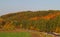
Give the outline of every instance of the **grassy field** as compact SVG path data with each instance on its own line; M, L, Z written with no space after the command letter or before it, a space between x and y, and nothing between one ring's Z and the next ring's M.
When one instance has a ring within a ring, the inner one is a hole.
M23 31L23 30L20 32L0 32L0 37L55 37L53 35L44 33L45 32L36 32L32 31L28 32L29 31Z
M28 32L0 32L0 37L31 37L30 33Z

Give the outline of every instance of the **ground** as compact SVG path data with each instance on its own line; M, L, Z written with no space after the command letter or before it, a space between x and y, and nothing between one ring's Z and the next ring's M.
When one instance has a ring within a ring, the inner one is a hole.
M55 37L51 35L46 35L46 33L42 32L40 32L32 30L28 30L20 29L16 29L18 30L13 30L9 31L11 30L5 31L1 31L0 33L0 37Z

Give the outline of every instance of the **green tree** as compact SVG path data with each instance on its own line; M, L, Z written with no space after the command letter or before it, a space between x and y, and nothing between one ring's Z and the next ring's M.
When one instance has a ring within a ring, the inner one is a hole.
M22 26L24 29L28 29L29 27L29 23L30 25L29 20L24 20L24 18L21 22Z

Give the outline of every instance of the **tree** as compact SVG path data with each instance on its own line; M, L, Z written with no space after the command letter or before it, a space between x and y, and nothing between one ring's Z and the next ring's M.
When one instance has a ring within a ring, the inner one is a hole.
M29 28L29 23L30 25L29 20L22 19L24 20L21 21L22 27L22 28L27 29Z
M46 24L48 20L40 19L37 27L41 30L39 31L44 31L45 33L46 29Z
M20 22L19 22L16 20L10 22L13 22L11 24L15 26L15 28L20 28Z
M52 19L50 19L46 24L46 28L47 30L45 31L50 32L55 32L58 22L58 19L56 18Z
M60 33L60 15L56 17L56 19L57 21L56 20L57 23L55 32Z

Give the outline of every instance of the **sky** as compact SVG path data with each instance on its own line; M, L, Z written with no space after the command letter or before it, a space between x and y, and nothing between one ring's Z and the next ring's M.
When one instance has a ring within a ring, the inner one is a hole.
M16 12L21 11L31 11L44 10L60 10L60 0L0 0L0 15L4 15L4 14Z

